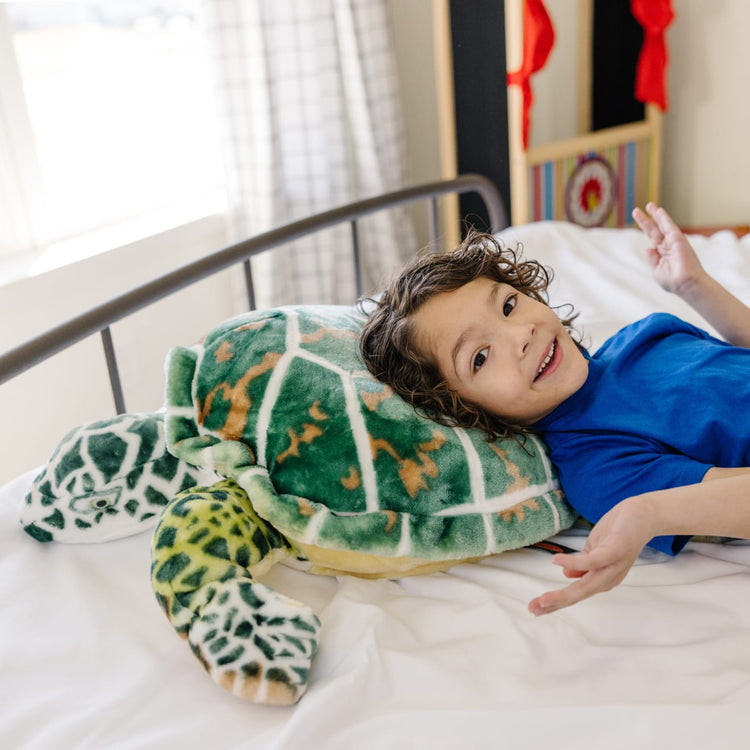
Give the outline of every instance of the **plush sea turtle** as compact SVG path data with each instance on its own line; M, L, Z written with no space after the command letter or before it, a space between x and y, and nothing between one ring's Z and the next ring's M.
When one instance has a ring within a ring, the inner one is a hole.
M358 337L364 318L356 309L340 307L291 307L246 314L218 326L199 346L174 348L168 357L165 420L168 447L172 455L192 465L218 472L223 478L215 484L181 491L163 512L153 537L152 579L156 596L175 629L185 638L214 681L232 692L260 703L287 704L297 701L306 688L311 660L317 648L321 623L308 606L280 595L258 580L271 565L289 555L307 560L313 572L391 578L442 570L455 564L538 542L573 524L574 514L564 500L543 444L530 435L523 444L510 440L488 444L480 433L443 426L422 417L366 371L358 353Z
M291 704L304 693L321 626L311 608L277 593L259 580L272 564L289 556L305 560L312 572L393 578L441 570L462 562L539 542L572 524L575 515L564 500L543 444L530 435L523 444L510 440L488 444L480 433L443 426L421 417L387 387L370 377L358 355L358 337L365 317L350 307L292 307L247 314L220 325L198 346L172 349L167 364L166 406L163 413L125 415L79 427L66 436L32 486L21 509L21 524L38 541L101 542L152 527L158 518L152 545L152 581L157 601L216 683L240 696L269 704Z

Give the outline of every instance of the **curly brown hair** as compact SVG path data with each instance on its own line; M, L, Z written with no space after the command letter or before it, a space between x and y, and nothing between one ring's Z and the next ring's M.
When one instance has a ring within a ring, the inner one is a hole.
M511 286L520 292L548 306L547 290L553 276L552 271L535 260L522 260L520 245L515 250L502 245L493 235L471 231L456 250L446 253L428 253L417 258L408 265L377 300L370 300L375 306L368 318L360 338L360 353L369 371L415 407L417 411L440 423L484 430L489 442L501 437L517 436L529 431L524 427L507 423L464 399L446 383L436 364L417 349L414 339L414 315L425 302L436 294L453 291L481 276ZM561 321L577 342L578 338L571 326L575 314Z

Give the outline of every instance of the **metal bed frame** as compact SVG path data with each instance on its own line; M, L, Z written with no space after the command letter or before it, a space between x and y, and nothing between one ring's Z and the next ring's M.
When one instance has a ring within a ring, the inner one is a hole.
M111 331L112 324L182 289L239 263L243 264L250 310L255 309L255 297L250 258L260 253L338 224L349 222L351 229L351 237L357 295L361 297L362 291L358 221L367 215L420 201L427 201L429 233L432 246L437 247L438 231L438 198L450 194L476 193L481 197L488 212L491 232L507 227L507 216L503 200L496 186L489 179L477 174L467 174L456 178L407 188L358 201L280 226L210 254L156 278L85 312L0 355L0 384L17 376L46 359L97 332L101 335L116 412L120 414L126 411L123 393Z

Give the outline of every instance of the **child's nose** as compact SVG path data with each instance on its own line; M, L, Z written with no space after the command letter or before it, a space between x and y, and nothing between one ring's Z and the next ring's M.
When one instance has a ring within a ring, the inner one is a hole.
M536 334L536 326L532 323L527 324L520 325L519 336L519 342L521 346L521 353L525 355Z

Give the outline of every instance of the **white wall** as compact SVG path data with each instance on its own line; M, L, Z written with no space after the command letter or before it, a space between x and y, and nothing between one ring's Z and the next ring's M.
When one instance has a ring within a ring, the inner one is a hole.
M750 119L750 4L745 0L672 0L676 18L668 32L670 58L668 78L670 107L664 119L663 202L679 222L693 224L750 223Z
M400 97L405 120L404 135L407 146L406 174L408 183L413 185L439 180L443 174L445 165L441 163L438 92L434 22L435 3L445 0L388 0L389 10L392 21L396 50L396 62L399 78ZM417 204L412 210L419 247L425 246L429 242L424 206Z
M440 179L439 138L437 123L437 101L433 23L433 0L389 0L389 8L392 20L397 56L397 65L401 98L405 115L405 133L408 154L407 171L410 181L414 183Z
M555 31L555 43L544 68L533 76L533 92L536 102L531 122L529 145L536 146L576 137L579 133L578 126L578 98L580 94L576 87L565 88L568 82L577 80L578 48L579 44L578 9L574 0L546 0L545 6L552 20Z

